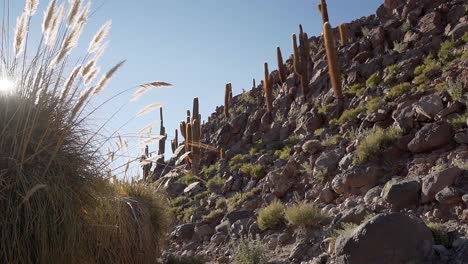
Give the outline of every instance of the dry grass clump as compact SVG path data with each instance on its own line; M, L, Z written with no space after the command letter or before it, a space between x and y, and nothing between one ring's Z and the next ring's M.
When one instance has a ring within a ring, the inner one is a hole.
M104 159L99 147L110 138L102 138L100 131L89 131L86 124L89 116L96 110L90 108L90 103L105 86L122 64L118 63L112 68L96 83L85 84L82 69L91 60L97 61L98 53L94 59L88 54L81 56L82 61L74 66L68 64L72 50L77 45L87 19L89 4L82 8L79 0L72 1L67 5L62 1L52 0L48 6L43 22L43 41L34 48L27 38L32 14L36 13L38 3L34 0L27 0L24 11L17 20L16 31L9 28L8 17L3 17L5 32L15 32L13 37L8 33L2 34L0 46L0 142L0 224L0 263L52 263L152 263L160 254L162 244L170 222L165 200L154 188L138 184L110 183L108 175L104 173L108 168L109 160ZM102 39L97 44L99 50L103 50ZM65 17L65 7L70 9Z
M247 238L241 238L237 247L237 249L234 255L234 263L239 264L264 264L268 263L267 250L265 245L263 245L260 239L255 239L251 237Z
M354 158L354 163L361 163L365 162L372 156L376 155L385 147L396 140L401 137L402 133L400 129L392 127L386 130L379 128L371 130L367 133L364 139L360 141L358 145L356 150L356 154Z
M285 210L285 217L289 224L297 227L314 226L318 224L328 217L322 214L320 209L311 203L301 202L290 207Z
M276 227L283 221L284 217L284 210L285 210L284 206L280 201L276 200L266 207L261 209L258 214L257 221L258 225L261 230L273 229Z

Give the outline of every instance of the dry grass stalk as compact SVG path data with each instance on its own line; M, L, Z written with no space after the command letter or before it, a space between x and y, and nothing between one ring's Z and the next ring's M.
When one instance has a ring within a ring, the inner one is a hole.
M32 16L36 13L39 2L38 0L27 0L25 6L25 13L30 17Z
M130 101L134 101L136 100L149 91L154 88L159 88L172 86L172 84L165 82L156 81L154 82L148 83L140 85L140 89L137 90L132 96L130 100Z
M56 3L56 0L52 0L50 1L45 14L42 26L43 33L46 34L47 34L50 29L51 24L54 16L54 12Z
M94 94L99 94L105 87L109 81L117 71L120 67L122 67L125 62L125 60L120 62L110 69L101 79L96 86L96 88Z
M74 67L69 76L66 80L64 84L60 98L63 99L68 95L72 87L74 82L78 75L80 71L82 66L80 65L78 65Z
M17 22L15 34L15 51L17 58L24 50L25 43L28 28L27 30L27 15L28 14L24 13L18 19L17 17Z
M67 20L68 26L72 26L73 23L77 17L82 3L82 0L71 0L73 1L69 1L71 5L68 15Z
M140 116L144 114L148 113L157 109L163 106L162 105L161 103L153 103L155 104L151 104L140 110L137 114L137 116Z
M44 36L45 36L45 40L46 44L50 47L52 47L55 43L60 25L63 17L64 8L64 4L62 3L57 9L52 19L52 21L50 25L50 28Z
M88 50L89 53L93 53L97 51L101 45L102 41L105 39L109 32L111 27L112 21L107 21L98 31L90 43Z

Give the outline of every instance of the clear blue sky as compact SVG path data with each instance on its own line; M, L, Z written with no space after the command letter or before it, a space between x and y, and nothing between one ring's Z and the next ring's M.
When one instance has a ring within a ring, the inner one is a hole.
M191 109L193 97L198 96L200 100L200 109L203 119L213 112L216 106L223 104L225 82L232 82L235 95L251 87L252 78L256 78L258 83L263 77L263 61L269 62L272 71L276 62L275 46L281 46L285 60L291 53L291 34L298 31L298 24L302 24L306 32L311 36L320 34L322 21L317 9L318 0L149 0L95 0L92 5L94 9L100 6L88 23L81 44L86 48L88 42L100 26L110 18L113 22L110 38L110 45L100 64L104 71L123 58L128 60L101 96L106 98L117 92L139 84L159 80L175 84L172 88L153 91L136 102L129 103L114 119L108 130L115 129L136 114L138 110L151 103L160 102L164 104L165 116L165 125L170 138L185 116L185 109ZM374 13L383 0L328 0L328 8L332 27ZM123 133L134 133L150 123L158 121L158 111L133 120L126 126ZM117 108L126 102L130 96L130 92L115 100L100 111L97 121L115 112ZM47 1L42 0L39 15L41 17ZM14 0L13 2L22 8L23 1ZM166 148L166 153L171 153L169 144ZM156 146L152 146L150 150L155 150ZM160 131L157 125L155 132Z

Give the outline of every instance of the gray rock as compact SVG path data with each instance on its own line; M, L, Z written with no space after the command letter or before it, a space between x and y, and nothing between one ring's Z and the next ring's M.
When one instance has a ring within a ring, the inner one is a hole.
M322 152L315 162L314 166L313 175L315 178L319 174L326 174L323 176L327 177L336 170L337 166L338 166L339 162L346 152L345 149L339 148L338 149L325 151Z
M348 223L361 224L362 222L370 212L363 206L359 206L346 210L342 213L342 216L337 222L338 225L342 223Z
M179 239L184 240L189 240L193 238L195 228L195 224L191 223L186 223L188 224L183 224L176 227L172 235Z
M193 183L192 183L185 188L184 191L185 194L197 194L204 190L201 182L195 182Z
M215 231L218 233L227 234L230 224L228 220L221 222L220 224L215 227Z
M266 179L266 187L270 189L273 194L278 198L284 197L289 190L295 183L295 178L299 170L299 168L296 162L290 159L284 168L277 169L272 171L267 174Z
M395 178L387 183L384 188L383 195L385 201L392 205L392 207L399 209L412 207L418 205L420 198L421 184L418 179L406 179L402 180L398 178Z
M323 147L319 140L310 140L308 141L307 141L303 144L302 149L305 153L310 154L315 154L322 150L323 148Z
M371 203L374 199L374 198L379 197L381 193L383 188L381 186L377 186L371 189L366 193L364 197L364 201L367 203Z
M205 238L211 237L214 233L215 230L209 225L207 224L203 224L199 226L195 226L195 231L194 229L195 235L196 235L200 238L204 239Z
M363 194L372 188L377 185L379 177L381 176L382 170L376 166L371 165L369 166L362 166L356 167L348 171L342 173L338 175L333 179L332 184L333 190L339 194L351 193L354 194Z
M450 143L454 133L452 126L445 121L440 121L424 125L416 134L414 139L408 144L408 148L411 152L415 153L428 152L442 147Z
M304 241L298 241L294 246L289 256L289 259L292 260L297 260L302 261L305 257L307 255L308 249L312 246Z
M439 95L435 94L425 96L420 99L418 103L414 106L415 111L419 114L424 116L430 119L434 119L435 116L442 110L444 106L443 107L442 101Z
M464 21L466 22L460 23L454 27L454 29L447 35L456 39L456 38L460 38L466 32L468 32L468 21Z
M237 221L242 219L251 218L255 215L253 211L249 210L236 210L238 211L233 211L227 214L226 215L227 220L231 223L233 223Z
M445 187L453 185L457 178L461 175L463 171L456 167L452 168L449 168L433 174L426 176L423 180L422 186L421 201L423 203L433 202L437 193L445 188Z
M441 16L439 12L434 11L427 14L422 17L419 22L419 28L421 32L428 34L432 34L434 35L439 33L443 31L442 25Z
M462 144L468 144L468 130L465 129L465 130L455 134L454 138L457 143Z
M462 195L461 191L453 187L445 187L445 188L438 192L435 196L435 198L439 203L444 204L456 204L462 201L462 199L461 201Z
M375 264L420 263L428 259L431 255L434 242L432 234L426 225L420 219L399 213L391 213L379 215L361 225L354 230L341 235L337 239L335 245L335 251L338 264Z

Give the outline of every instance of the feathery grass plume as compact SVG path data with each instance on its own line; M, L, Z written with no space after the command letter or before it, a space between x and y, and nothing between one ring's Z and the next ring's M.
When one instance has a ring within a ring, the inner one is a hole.
M101 27L93 38L89 45L88 51L89 53L93 53L97 51L99 48L103 40L105 39L109 32L111 27L112 22L113 21L109 20Z
M84 85L87 85L91 83L96 77L99 73L100 71L100 67L96 67L92 69L91 72L90 72L84 77L85 79L84 83L86 84Z
M125 165L124 170L124 175L127 176L127 175L131 161L132 160L128 159Z
M46 46L52 47L55 44L59 28L62 21L63 14L64 10L64 4L62 3L57 9L53 16L52 21L50 24L50 29L44 34Z
M97 61L99 60L106 50L108 46L110 41L107 41L103 44L102 44L96 52L95 55L94 60Z
M88 2L84 7L79 14L77 19L76 24L82 24L86 23L91 6L91 2L89 0Z
M140 89L139 89L134 93L130 99L130 101L135 101L147 92L154 88L159 88L172 86L172 84L165 82L156 81L154 82L148 83L140 85Z
M70 26L70 28L77 17L82 3L82 0L69 0L70 8L67 19L68 26Z
M140 116L144 114L148 113L157 109L163 106L162 105L161 103L153 103L155 104L151 104L140 110L137 114L137 116Z
M137 135L141 136L142 135L147 134L151 134L153 126L155 125L153 124L149 124L151 125L148 125L143 128L137 132Z
M122 67L125 62L125 60L118 63L107 72L101 79L96 86L96 88L94 92L94 94L99 94L105 87L109 81L117 71L120 67Z
M42 26L42 30L44 34L47 34L50 29L51 24L54 16L55 7L56 3L56 0L51 0L44 15L44 18Z
M94 91L95 87L94 86L86 89L79 98L77 103L73 109L72 112L72 117L75 117L76 115L81 109L85 103L89 98L93 91Z
M175 163L176 166L180 165L180 163L184 161L187 157L188 158L191 153L191 151L187 151L189 152L185 152L183 155L182 154L179 158Z
M96 62L97 61L93 59L91 60L86 64L85 65L85 66L82 71L82 76L85 76L90 73L94 66L95 66Z
M25 5L25 9L24 10L26 14L30 17L34 15L37 10L37 9L39 2L38 0L27 0Z
M27 15L28 14L24 13L19 17L17 19L17 23L15 33L15 53L17 57L24 51L25 42L28 28L27 30Z
M49 67L54 68L60 62L65 58L78 43L78 41L82 33L84 26L84 24L80 23L76 23L78 24L75 24L72 30L66 37L59 52L58 53L54 58L50 64Z
M60 98L63 100L69 93L72 87L74 82L78 75L80 71L82 66L80 65L78 65L74 67L69 76L66 80L64 84Z
M149 145L153 143L161 140L164 139L165 136L163 135L155 135L157 136L152 136L140 142L141 145Z

